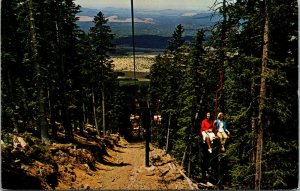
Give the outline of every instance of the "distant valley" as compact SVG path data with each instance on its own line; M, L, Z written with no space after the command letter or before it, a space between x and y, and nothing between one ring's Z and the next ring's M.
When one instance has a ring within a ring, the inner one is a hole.
M136 50L139 52L160 52L166 48L168 41L178 24L182 24L185 30L184 37L187 41L191 41L196 32L201 28L210 29L220 18L216 15L212 16L211 12L200 11L172 10L170 9L157 11L147 10L140 10L136 9L134 13L135 17L135 40ZM117 46L117 54L125 54L131 50L132 43L131 32L131 9L115 8L108 7L101 10L105 17L109 20L108 25L111 27L112 31L115 35L115 40L114 42ZM98 9L81 8L81 12L77 14L79 18L78 24L83 31L88 32L90 27L94 25L92 21L94 17L101 9ZM209 31L206 35L210 35Z

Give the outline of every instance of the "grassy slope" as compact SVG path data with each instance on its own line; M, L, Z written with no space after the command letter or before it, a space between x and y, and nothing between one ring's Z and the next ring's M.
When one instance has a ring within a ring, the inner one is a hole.
M135 72L136 70L136 78L140 80L145 79L145 77L149 74L150 70L150 67L154 64L155 58L156 55L146 54L142 55L137 55L135 61L136 67ZM124 73L124 75L123 77L133 78L133 69L134 71L133 57L131 56L114 56L116 57L112 57L113 63L115 66L115 71Z

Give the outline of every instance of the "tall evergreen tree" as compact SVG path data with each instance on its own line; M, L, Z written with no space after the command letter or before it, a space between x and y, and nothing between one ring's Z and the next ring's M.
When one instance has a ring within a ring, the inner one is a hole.
M176 119L178 114L177 112L180 102L178 97L182 84L183 76L186 68L187 56L183 53L188 53L188 48L184 46L183 32L184 32L182 25L178 25L175 30L163 55L159 55L156 59L156 63L151 67L150 77L151 81L150 86L151 92L153 104L159 100L160 100L162 118L170 120L163 121L163 129L159 137L165 137L164 133L170 132L170 141L167 140L171 147L173 144L173 140L177 138L175 137L176 125ZM160 145L167 143L163 139L159 140Z
M182 38L183 36L184 29L182 25L180 23L176 28L172 35L171 39L168 41L168 45L166 49L166 50L168 53L176 55L178 50L179 50L180 47L184 44L185 40Z
M21 117L16 108L19 108L22 104L17 100L25 99L17 96L21 94L18 91L22 89L21 85L22 79L21 73L18 71L23 71L21 63L22 59L21 39L21 35L18 31L17 8L18 6L16 1L5 1L1 1L1 18L2 24L6 26L1 28L1 88L2 122L2 129L11 131L15 128L18 133L20 130L17 121Z
M285 149L287 144L284 142L279 143L278 134L283 135L277 131L285 126L292 127L286 124L287 120L291 119L291 113L292 109L287 102L292 96L285 95L285 97L277 94L278 88L284 93L289 83L295 83L288 80L286 73L292 65L284 60L289 59L287 55L277 52L280 48L282 52L287 52L286 44L290 43L285 33L279 41L275 32L280 24L291 29L289 31L294 31L290 24L291 20L278 23L277 20L282 18L275 13L280 9L290 18L297 12L289 13L283 10L296 2L290 2L289 5L284 5L278 1L268 5L268 11L265 15L264 2L258 1L238 1L229 6L228 27L232 32L228 33L227 38L229 48L226 54L231 56L225 64L226 80L224 90L227 95L225 105L230 114L229 119L233 121L234 126L240 127L238 131L234 129L233 131L238 137L226 152L230 155L230 172L233 185L242 184L244 188L262 188L282 187L288 186L285 175L277 173L274 166L267 165L271 158L286 153L292 153L297 149L294 144L295 138L290 143L291 149ZM264 89L266 93L260 96L260 89L261 81L259 77L262 73L266 84ZM256 158L258 166L255 167L255 161L252 154L248 155L246 153L253 153L256 144L259 154L261 150L261 155L256 154ZM265 105L264 119L260 118L261 114L259 108L259 104ZM265 24L264 22L267 15L269 19L268 32L264 34ZM262 59L267 64L267 68L265 72L260 67ZM250 175L242 178L239 174L242 171ZM262 54L267 43L268 45L268 54ZM284 163L283 167L291 162L283 158ZM291 169L285 174L288 176L296 169ZM278 59L278 55L286 55L285 59ZM263 37L269 35L268 44ZM278 153L274 154L271 150L275 149ZM278 44L284 45L278 49ZM262 157L261 163L258 159ZM256 177L249 174L256 174ZM288 106L283 109L283 105ZM262 139L262 134L264 134L264 139ZM268 57L267 62L264 58ZM250 95L246 92L252 92ZM259 126L264 124L263 128ZM259 182L262 184L258 187ZM283 111L284 115L280 114ZM245 181L240 182L241 179Z
M255 190L260 190L261 186L261 173L262 169L261 168L263 148L263 135L264 135L263 131L266 127L266 98L267 94L266 89L266 76L267 65L267 61L269 57L268 53L269 51L269 18L268 5L269 7L267 0L265 0L264 3L264 12L265 18L264 16L263 39L262 61L261 70L261 76L259 102L258 123L257 144L255 171Z
M112 66L112 62L109 58L108 53L114 50L114 46L112 42L114 36L111 31L110 27L107 24L108 19L106 19L101 11L94 17L94 21L95 26L90 28L90 33L89 33L94 59L92 64L93 66L93 73L91 74L92 78L92 89L96 91L99 90L101 91L101 97L102 119L102 124L103 132L105 135L106 127L106 105L107 105L106 101L107 99L105 95L107 92L107 85L113 78ZM97 131L100 132L98 128L96 116L96 112L94 111L95 115L95 119ZM99 88L99 84L101 84L100 86Z
M186 73L185 71L183 82L183 86L181 92L179 96L181 100L183 100L181 107L179 107L180 113L179 111L178 119L179 129L176 133L178 137L175 143L174 151L175 155L178 159L182 159L182 164L187 164L187 169L188 175L200 173L196 170L192 170L191 165L195 165L194 162L196 163L202 160L202 159L194 156L200 154L198 148L199 135L200 127L198 118L196 122L197 113L203 113L203 108L201 108L205 92L203 82L210 79L205 79L203 74L201 73L207 70L205 67L204 56L205 54L203 42L204 42L204 31L202 30L197 32L189 56L191 58L188 63ZM179 156L175 154L178 152Z
M28 1L30 28L31 43L32 55L32 61L34 65L35 69L36 81L37 94L38 106L38 111L39 111L38 115L40 124L41 134L42 140L47 143L48 135L48 126L46 117L45 104L45 79L42 77L45 75L42 69L43 66L41 64L41 59L39 56L39 46L35 23L34 10L33 2L34 1L30 0Z

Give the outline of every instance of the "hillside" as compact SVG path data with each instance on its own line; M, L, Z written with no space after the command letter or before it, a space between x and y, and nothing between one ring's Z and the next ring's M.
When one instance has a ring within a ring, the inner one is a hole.
M135 46L137 52L147 53L151 52L160 53L165 49L172 34L177 25L181 24L185 29L183 34L184 38L188 43L192 41L193 37L199 29L210 28L218 22L219 16L206 11L182 10L174 10L170 9L164 10L141 10L137 9L135 12ZM83 31L88 32L90 27L94 25L92 21L95 15L100 11L102 11L108 20L108 24L115 36L114 41L117 50L116 55L126 55L127 53L132 51L132 31L131 14L130 9L105 7L107 8L97 9L81 8L81 12L76 15L79 17L78 25ZM205 38L207 39L210 37L211 33L207 30Z
M216 14L214 15L210 12L205 11L185 10L174 10L170 9L164 10L143 10L135 9L135 35L155 35L159 36L168 37L172 34L175 28L178 24L182 24L185 29L184 36L194 36L199 29L212 27L215 23L219 21L220 17ZM81 12L77 14L79 20L77 23L83 31L88 32L89 28L93 25L92 19L99 11L103 12L105 17L109 20L108 24L111 28L114 34L116 34L116 38L125 37L131 35L131 13L130 9L109 8L105 8L97 9L81 8Z
M1 144L2 148L2 187L5 189L54 189L58 190L77 189L147 189L193 189L199 187L186 177L182 168L172 157L163 151L152 146L150 148L150 167L145 167L145 147L143 142L128 142L123 138L116 135L111 135L104 137L93 136L86 134L81 135L76 133L74 137L75 139L73 143L68 143L61 141L54 141L49 145L42 144L40 139L29 133L7 136ZM63 135L61 132L59 137L63 140Z
M141 52L155 52L159 53L164 51L163 50L168 46L168 41L169 41L171 37L166 37L154 35L139 35L135 36L135 43L136 51ZM131 36L117 38L113 41L117 46L117 52L119 53L123 51L132 51L132 36L130 35ZM193 36L186 36L182 38L188 43L189 43L193 40Z

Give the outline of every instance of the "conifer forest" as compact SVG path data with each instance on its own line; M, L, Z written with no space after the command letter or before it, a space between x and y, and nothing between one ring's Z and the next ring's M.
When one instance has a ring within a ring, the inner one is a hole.
M3 179L19 165L10 161L16 161L16 155L9 151L14 147L13 137L25 137L25 141L30 142L26 137L33 136L40 147L40 151L57 142L74 143L78 134L101 139L114 133L129 140L133 129L129 119L132 114L140 116L142 130L148 128L141 141L149 138L151 145L164 150L182 166L187 177L195 183L210 182L218 189L245 189L249 190L272 189L297 189L299 183L298 60L298 2L294 0L225 0L215 1L211 8L213 14L218 14L220 19L212 28L200 28L189 44L184 38L185 27L178 23L164 51L156 55L145 82L136 79L124 81L120 80L119 73L114 70L114 63L111 57L116 52L115 35L104 12L100 11L94 18L94 25L87 33L82 31L78 25L78 15L81 7L72 0L1 0L1 132L2 180L4 185L8 185L10 180ZM225 143L225 149L221 150L220 139L215 139L211 145L211 154L200 131L202 121L209 112L213 121L217 118L219 111L223 113L230 134ZM28 160L35 155L40 156L35 147L30 154L20 154L19 160ZM161 121L154 120L153 116L159 116Z

